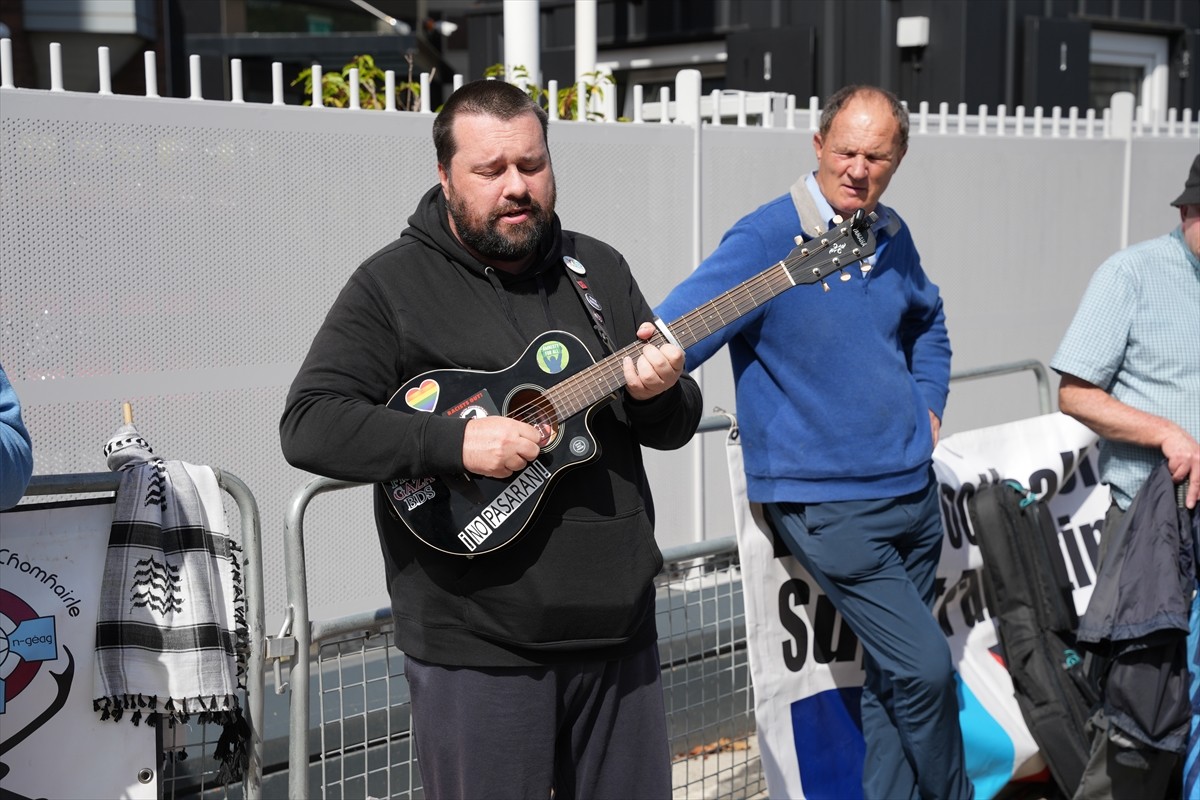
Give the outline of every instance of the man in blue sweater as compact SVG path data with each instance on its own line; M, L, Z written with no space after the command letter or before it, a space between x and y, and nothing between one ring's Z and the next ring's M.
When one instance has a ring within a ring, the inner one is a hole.
M907 225L879 200L907 150L907 110L889 93L873 87L850 86L828 98L813 142L818 169L801 177L788 192L736 222L713 253L655 309L662 320L669 323L788 256L798 232L809 238L829 229L834 215L847 218L858 209L876 212L877 251L866 263L849 269L853 279L827 293L803 287L782 294L687 350L687 367L692 370L727 343L733 367L749 499L762 504L771 525L836 606L864 646L866 677L862 697L862 721L866 747L862 789L866 799L971 797L958 718L955 672L947 642L931 613L943 531L931 458L948 392L951 351L938 289L925 275Z

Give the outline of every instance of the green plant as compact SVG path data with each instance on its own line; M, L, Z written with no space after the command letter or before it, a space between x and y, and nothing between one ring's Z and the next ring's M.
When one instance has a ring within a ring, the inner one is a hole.
M386 72L378 67L372 55L357 55L339 71L322 73L321 84L322 104L327 107L345 108L350 106L351 70L358 69L359 95L359 104L362 109L382 110L386 108ZM407 80L395 84L396 108L400 110L417 110L420 98L420 83L413 81L413 61L411 55L405 55L408 68ZM313 70L309 68L301 71L291 85L303 84L306 97L303 105L310 105L313 92Z
M612 85L614 81L610 74L597 71L584 73L581 83L584 93L585 108L589 108L592 104L593 99L600 100L604 98L604 84ZM554 99L560 119L569 120L577 119L579 85L574 84L559 89ZM522 65L514 65L511 77L513 81L521 84L533 100L549 110L550 99L548 90L539 87L531 81L528 69ZM506 70L503 64L498 63L486 68L484 78L505 79ZM588 120L594 121L604 118L600 112L588 111L586 115Z

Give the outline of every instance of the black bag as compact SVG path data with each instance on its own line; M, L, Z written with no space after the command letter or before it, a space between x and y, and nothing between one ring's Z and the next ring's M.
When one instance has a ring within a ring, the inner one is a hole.
M1036 496L1013 480L981 486L968 502L968 515L983 557L983 583L986 602L997 627L998 638L1022 715L1058 787L1068 798L1074 794L1088 760L1091 743L1084 725L1098 703L1097 685L1083 656L1076 650L1074 635L1078 621L1070 583L1058 541L1059 531L1047 508L1036 500Z

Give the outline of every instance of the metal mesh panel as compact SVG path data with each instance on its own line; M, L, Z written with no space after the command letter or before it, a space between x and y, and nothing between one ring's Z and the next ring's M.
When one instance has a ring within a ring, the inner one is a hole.
M194 798L200 796L226 798L237 800L245 796L240 782L224 785L217 780L218 761L212 757L222 730L219 725L199 724L160 728L159 732L160 748L159 782L160 796L165 800L173 800L177 798Z
M281 540L277 533L288 495L308 477L286 465L279 450L277 428L286 390L325 312L358 262L399 233L418 196L435 181L428 115L341 115L315 111L120 97L96 98L6 92L0 146L0 269L0 359L20 394L35 446L35 471L41 474L105 470L100 448L120 421L120 401L132 402L136 422L161 456L222 466L244 477L258 496L265 525L266 607L276 620L285 606ZM312 542L313 558L340 565L314 599L323 608L374 605L383 599L383 580L361 580L359 569L382 575L368 504L349 496L332 499L328 513L339 514L338 536ZM347 540L358 542L361 558L345 559Z
M658 581L660 653L662 657L664 690L672 745L675 798L766 798L766 785L758 753L740 571L736 551L722 554L668 565Z
M668 564L658 579L658 625L676 798L766 798L766 786L757 750L740 575L736 553L731 547L715 555ZM309 699L312 718L307 733L293 724L292 736L309 735L309 785L313 795L333 799L372 797L415 798L424 797L411 745L409 697L401 656L392 643L390 616L381 611L381 622L371 630L345 630L318 644ZM337 621L323 624L338 630Z

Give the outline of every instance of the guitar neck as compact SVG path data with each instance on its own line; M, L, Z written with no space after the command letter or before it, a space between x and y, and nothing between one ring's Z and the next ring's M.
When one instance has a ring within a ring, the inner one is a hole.
M676 342L684 350L735 321L796 284L784 263L780 262L667 325ZM557 420L564 420L604 399L625 385L623 361L627 356L636 360L645 344L661 346L668 341L659 330L647 341L639 340L624 347L588 368L547 390L544 395L553 405Z

